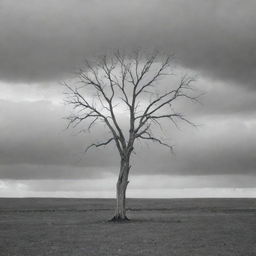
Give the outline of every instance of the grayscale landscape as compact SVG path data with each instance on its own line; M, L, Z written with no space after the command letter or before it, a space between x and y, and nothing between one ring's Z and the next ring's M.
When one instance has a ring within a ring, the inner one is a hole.
M18 256L22 255L31 256L68 256L72 255L81 256L104 256L109 255L127 256L131 255L152 256L164 255L183 256L215 256L219 255L230 256L256 256L256 199L128 199L128 210L127 215L132 220L124 223L115 223L106 221L113 216L114 200L106 199L57 199L37 198L15 199L0 199L0 238L1 256Z
M256 256L256 14L256 0L32 0L0 0L0 256Z

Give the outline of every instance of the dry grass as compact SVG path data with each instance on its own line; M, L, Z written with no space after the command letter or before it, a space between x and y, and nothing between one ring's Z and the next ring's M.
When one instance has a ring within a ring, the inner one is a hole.
M175 200L147 199L129 199L128 204L129 209L128 214L132 221L122 224L106 222L112 217L114 204L114 200L94 199L0 199L0 256L31 256L54 256L113 256L117 255L166 256L239 256L256 256L256 199L179 199Z

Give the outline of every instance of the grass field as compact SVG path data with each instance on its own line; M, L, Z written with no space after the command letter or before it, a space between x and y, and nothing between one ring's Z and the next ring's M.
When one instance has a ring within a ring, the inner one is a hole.
M1 198L0 203L0 256L43 256L83 256L113 256L117 255L176 256L256 256L256 199L128 199L128 216L132 220L127 223L111 223L107 221L113 216L114 200L102 199L44 199L40 198L28 199L7 199Z

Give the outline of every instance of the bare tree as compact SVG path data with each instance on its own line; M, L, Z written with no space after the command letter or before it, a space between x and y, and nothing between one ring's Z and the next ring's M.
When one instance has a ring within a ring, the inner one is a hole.
M158 90L160 79L172 74L171 64L173 58L154 52L149 56L138 51L129 56L118 51L113 54L100 57L90 61L86 60L85 67L78 72L79 83L64 83L67 88L66 99L67 103L73 106L73 113L68 117L69 125L74 127L79 125L84 121L88 120L87 124L89 129L96 123L103 122L110 132L110 136L104 141L87 146L87 150L93 147L98 147L105 146L113 142L118 150L120 157L120 170L116 186L116 209L115 214L112 220L117 221L127 220L126 211L126 190L129 182L128 178L131 167L130 163L131 155L134 151L134 143L138 140L145 140L155 142L172 150L172 146L165 142L154 133L152 129L155 124L161 126L162 120L167 119L176 126L179 119L193 125L190 121L185 118L182 113L174 111L173 106L178 99L182 99L196 101L197 97L193 96L193 91L190 84L195 80L188 76L183 76L175 86L169 86L162 90ZM129 127L127 131L121 127L117 112L120 107L125 107L129 116Z

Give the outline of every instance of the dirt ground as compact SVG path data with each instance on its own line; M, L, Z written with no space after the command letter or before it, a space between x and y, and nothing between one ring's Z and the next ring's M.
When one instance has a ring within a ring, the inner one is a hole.
M146 256L256 256L256 199L128 199L128 217L132 220L122 224L107 222L113 216L114 200L106 199L45 199L35 198L33 199L0 199L0 256L7 256L93 256L137 255Z

